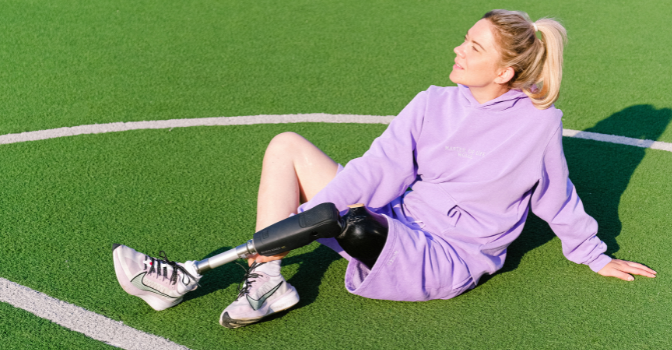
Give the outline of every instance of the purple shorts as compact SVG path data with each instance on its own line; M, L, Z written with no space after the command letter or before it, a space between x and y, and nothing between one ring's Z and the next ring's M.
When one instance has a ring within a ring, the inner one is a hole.
M349 292L366 298L402 301L423 301L435 299L450 299L476 286L464 261L458 255L451 245L439 236L421 229L403 203L403 197L399 197L384 207L369 209L387 217L389 227L388 236L385 245L372 269L347 254L334 238L317 240L332 249L349 261L345 276L345 287ZM339 165L339 171L343 168Z

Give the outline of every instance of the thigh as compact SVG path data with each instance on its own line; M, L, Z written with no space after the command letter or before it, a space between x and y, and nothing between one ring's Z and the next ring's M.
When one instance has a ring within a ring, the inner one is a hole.
M339 165L319 148L303 137L297 134L292 133L289 135L294 143L295 156L294 154L294 163L298 184L300 189L302 202L309 201L335 177L338 171Z
M264 156L257 206L257 231L267 226L285 218L296 211L301 202L309 200L332 180L337 173L338 165L322 151L303 137L295 133L288 132L277 135L270 143Z

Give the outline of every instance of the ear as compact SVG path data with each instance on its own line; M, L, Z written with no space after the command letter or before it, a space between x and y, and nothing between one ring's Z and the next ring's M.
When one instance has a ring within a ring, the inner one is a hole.
M507 67L502 69L501 69L498 74L494 81L495 83L500 84L507 84L514 76L515 72L513 68L511 67Z

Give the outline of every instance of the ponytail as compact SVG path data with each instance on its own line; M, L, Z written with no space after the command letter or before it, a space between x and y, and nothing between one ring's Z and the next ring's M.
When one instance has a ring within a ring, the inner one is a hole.
M513 67L515 76L509 81L509 88L519 89L529 96L537 109L547 109L558 99L562 76L563 48L567 38L566 29L556 20L543 18L533 23L525 13L515 11L499 10L494 10L485 14L483 18L488 19L493 26L493 33L501 51L501 63L503 67ZM541 38L537 38L536 34L538 30L541 34Z

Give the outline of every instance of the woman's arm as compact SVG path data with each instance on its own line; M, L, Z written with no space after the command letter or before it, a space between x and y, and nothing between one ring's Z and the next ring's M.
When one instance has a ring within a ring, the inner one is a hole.
M569 174L562 146L562 126L560 126L551 139L547 146L543 157L541 178L532 196L531 207L533 212L548 223L553 231L562 241L563 254L572 262L589 265L592 270L604 276L611 276L627 280L633 280L631 273L649 277L654 277L656 272L641 264L611 258L604 254L607 245L596 236L598 228L597 222L587 214L573 184L569 178Z
M383 134L374 141L369 149L362 157L351 160L339 174L323 189L309 201L299 207L299 212L304 211L324 202L333 202L339 210L345 210L350 204L361 203L374 208L384 206L402 194L416 180L417 172L414 156L417 140L421 132L426 105L427 92L420 92L393 120Z

